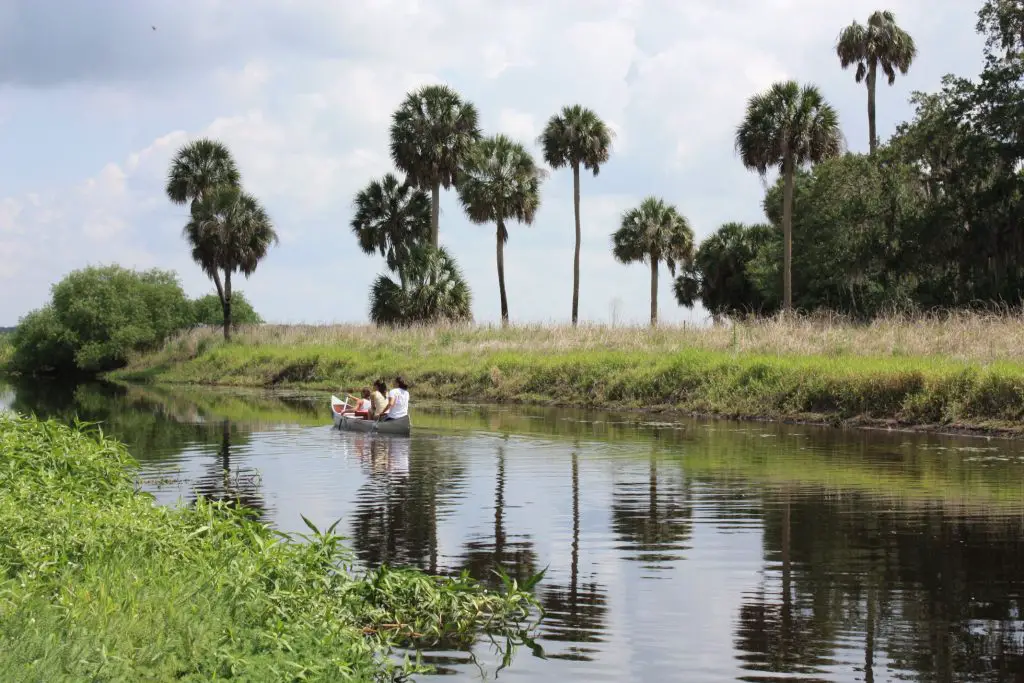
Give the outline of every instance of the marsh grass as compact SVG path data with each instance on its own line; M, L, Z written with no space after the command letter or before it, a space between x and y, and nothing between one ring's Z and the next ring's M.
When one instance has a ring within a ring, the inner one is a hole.
M504 328L493 325L415 326L397 331L366 325L263 325L242 328L236 335L237 344L253 346L314 347L371 349L381 347L399 354L424 355L441 352L449 354L511 352L534 353L560 353L595 350L614 351L672 352L685 348L732 352L737 354L807 356L936 357L965 361L1024 361L1024 312L1008 311L988 314L953 312L916 316L887 316L868 323L855 323L840 316L824 315L785 318L779 317L728 325L662 325L657 328L596 325L567 326L515 325ZM198 329L178 336L165 346L164 353L177 358L176 350L194 357L222 343L214 330Z
M392 655L395 647L469 648L482 630L515 644L530 639L522 623L533 614L537 604L527 591L509 581L503 594L486 592L466 576L441 580L416 572L380 568L360 577L351 573L350 554L332 528L322 532L310 523L310 534L297 538L279 534L239 510L201 500L193 507L173 509L158 506L133 486L134 463L122 446L98 434L0 413L0 671L16 680L76 681L153 680L395 680L424 668L414 661L397 662Z
M457 326L423 327L395 330L358 326L261 326L241 331L229 345L210 332L190 332L173 339L159 352L138 358L114 376L126 380L347 391L400 373L413 383L417 398L674 410L734 417L757 417L835 423L881 423L1019 432L1024 408L1024 318L1012 315L953 314L918 318L887 318L862 326L827 317L771 320L731 327L581 328Z

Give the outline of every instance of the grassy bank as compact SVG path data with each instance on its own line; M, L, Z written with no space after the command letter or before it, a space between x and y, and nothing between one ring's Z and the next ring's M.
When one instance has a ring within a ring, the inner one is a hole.
M419 398L565 404L599 407L659 408L718 415L857 424L883 424L1016 431L1024 412L1024 325L1017 317L960 316L949 319L886 320L867 326L852 326L821 320L777 321L731 328L670 328L656 329L585 327L578 330L545 327L495 328L422 328L392 333L369 327L265 326L240 332L229 345L210 332L193 332L174 339L159 352L139 358L115 377L126 380L278 387L296 386L333 391L361 386L378 376L406 375Z
M396 646L421 645L456 647L468 645L482 626L501 634L514 633L532 607L532 599L514 587L502 595L484 592L467 579L435 579L415 572L381 569L361 578L348 569L348 552L331 533L315 531L302 542L278 535L235 510L201 501L194 507L171 509L154 506L150 498L133 490L133 462L120 444L51 422L41 422L0 414L0 672L17 680L288 680L391 680L418 669L388 656Z

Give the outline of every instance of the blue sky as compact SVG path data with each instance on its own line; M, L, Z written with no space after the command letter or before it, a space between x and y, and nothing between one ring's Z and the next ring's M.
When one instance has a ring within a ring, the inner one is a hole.
M50 286L68 272L92 263L175 269L190 296L212 291L180 239L186 209L169 204L162 192L168 161L176 149L195 136L216 136L233 148L248 188L266 204L282 240L242 289L266 319L276 322L365 322L366 292L384 263L359 251L348 226L354 192L391 169L386 133L391 113L408 89L427 83L447 82L478 105L485 133L505 132L532 146L547 118L564 104L579 103L594 108L617 132L612 158L597 178L584 177L581 319L643 322L648 312L649 272L643 265L621 266L610 257L609 239L622 212L652 193L672 202L688 217L699 239L729 220L760 221L763 182L743 168L732 149L732 136L748 95L786 77L817 83L838 110L851 149L867 149L866 92L837 63L832 46L841 27L880 8L875 1L767 0L526 0L502 4L472 0L292 0L89 1L6 0L0 8L0 285L0 325L9 325L48 299ZM510 226L506 272L512 321L566 322L571 306L573 232L570 173L553 172L543 187L542 207L533 226ZM945 72L973 76L980 70L982 41L973 31L976 3L948 0L930 3L893 0L885 4L917 41L920 54L909 75L879 90L879 133L885 139L911 112L906 100L913 90L936 90ZM493 227L469 224L451 192L442 194L441 241L457 258L473 290L475 319L494 322L499 314ZM702 320L705 315L676 306L667 273L662 271L659 309L664 321Z

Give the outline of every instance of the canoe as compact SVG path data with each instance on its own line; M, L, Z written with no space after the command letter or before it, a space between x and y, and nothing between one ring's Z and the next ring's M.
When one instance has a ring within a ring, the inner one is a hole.
M411 435L411 422L408 416L392 420L378 421L350 415L343 415L344 401L333 395L331 395L331 409L334 425L338 430L361 432L368 432L395 435Z

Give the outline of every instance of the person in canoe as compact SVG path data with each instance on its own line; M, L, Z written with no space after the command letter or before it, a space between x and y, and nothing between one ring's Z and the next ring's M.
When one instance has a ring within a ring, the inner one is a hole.
M361 397L357 402L354 408L347 406L342 410L342 415L352 415L361 418L368 418L371 411L371 393L369 388L363 388L361 391Z
M409 400L409 396L408 387L403 377L399 376L394 379L396 386L387 392L388 401L386 406L380 416L380 420L395 420L408 416Z
M380 417L388 405L387 393L387 387L383 380L379 379L374 382L374 389L370 397L371 405L371 417L376 418Z

